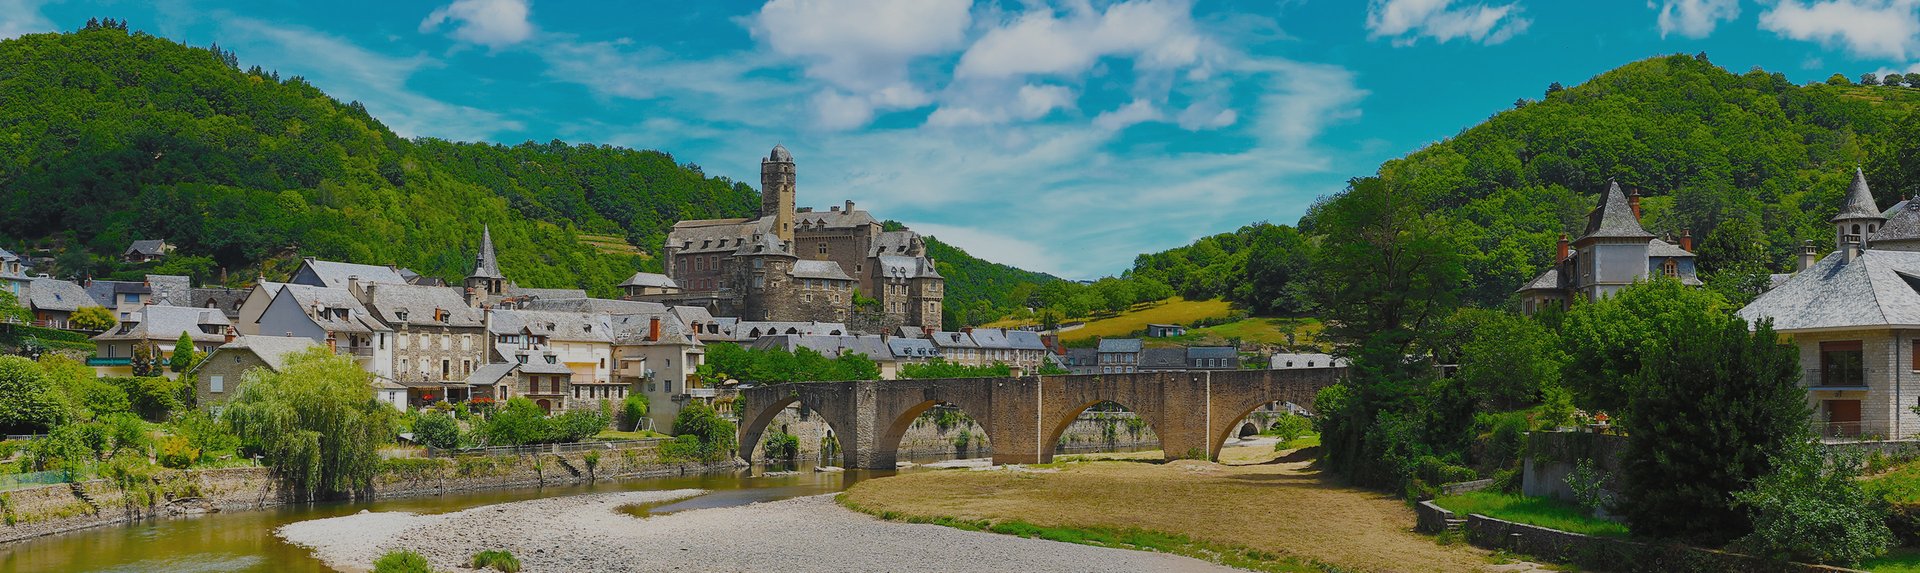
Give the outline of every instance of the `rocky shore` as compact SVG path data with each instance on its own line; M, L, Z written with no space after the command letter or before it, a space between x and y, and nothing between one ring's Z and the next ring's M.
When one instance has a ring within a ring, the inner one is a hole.
M699 489L579 495L491 505L446 514L418 515L400 512L367 513L288 524L275 532L288 542L311 548L328 566L345 571L366 571L379 555L400 547L423 553L438 569L453 570L478 550L507 549L521 559L527 573L590 571L729 571L833 572L852 571L998 572L1005 571L1114 573L1130 571L1223 572L1236 570L1178 556L1070 544L927 525L886 522L842 508L825 495L732 507L686 511L640 519L616 511L622 506L663 502L702 494Z

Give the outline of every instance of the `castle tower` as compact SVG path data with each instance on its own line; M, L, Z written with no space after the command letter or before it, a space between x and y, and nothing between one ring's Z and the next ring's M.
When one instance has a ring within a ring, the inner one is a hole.
M1848 242L1858 242L1865 246L1866 237L1877 231L1886 220L1877 207L1862 170L1856 168L1856 176L1848 191L1842 210L1830 220L1836 227L1836 250L1845 249Z
M483 235L479 251L476 257L474 270L465 280L465 286L468 291L469 303L478 306L485 301L503 294L505 289L505 278L498 266L494 246L491 240L490 227L483 225Z
M793 220L795 212L795 164L787 149L777 144L762 162L762 201L761 216L773 218L772 231L781 242L789 243L793 242Z

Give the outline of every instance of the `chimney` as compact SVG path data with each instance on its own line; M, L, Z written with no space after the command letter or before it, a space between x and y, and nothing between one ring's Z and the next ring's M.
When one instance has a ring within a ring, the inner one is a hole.
M1690 229L1683 229L1682 235L1679 242L1679 247L1683 250L1690 252L1693 252L1693 241L1690 233Z
M1566 234L1561 233L1557 242L1557 255L1555 261L1557 263L1565 261L1569 256L1569 242Z
M854 201L850 200L846 200L845 205L844 211L851 214L855 209L855 205Z
M1851 263L1861 255L1861 244L1858 236L1851 235L1847 237L1847 241L1843 248L1843 263Z
M973 328L968 326L964 326L959 330L964 334L971 334Z
M648 341L656 341L656 342L660 340L660 319L658 316L650 317Z
M227 283L228 279L228 271L226 267L222 266L220 270L219 280L223 285Z
M359 277L356 275L350 275L347 279L347 291L358 299L363 293L360 284Z
M1641 197L1638 189L1636 188L1628 196L1628 203L1636 220L1640 219L1642 212L1640 202Z
M236 337L236 332L234 328L229 325L224 331L224 343L231 343L235 341Z
M325 340L325 345L330 353L338 353L337 342L337 338L335 333L329 332Z
M1796 272L1803 271L1811 267L1816 262L1816 248L1813 241L1809 240L1804 242L1801 248L1796 268Z

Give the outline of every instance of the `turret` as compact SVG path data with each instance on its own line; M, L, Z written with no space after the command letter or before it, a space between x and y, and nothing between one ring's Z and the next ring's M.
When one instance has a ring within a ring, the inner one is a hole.
M785 147L777 144L762 162L762 199L761 216L773 218L772 232L783 242L791 242L793 238L793 221L795 210L796 178L795 163Z
M1849 189L1840 212L1831 219L1836 229L1835 241L1836 249L1846 249L1849 244L1857 244L1862 248L1866 247L1866 237L1877 231L1886 220L1877 207L1862 171L1857 168L1855 178Z
M481 244L476 258L474 271L466 278L464 283L469 297L469 304L477 308L491 297L503 296L506 281L498 266L494 246L491 240L490 227L484 226Z

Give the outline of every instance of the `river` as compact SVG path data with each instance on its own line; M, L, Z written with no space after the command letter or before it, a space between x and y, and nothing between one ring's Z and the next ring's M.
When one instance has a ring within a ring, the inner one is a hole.
M655 515L684 510L731 506L840 491L860 480L894 474L890 471L813 472L811 464L802 464L796 472L769 475L763 465L733 473L604 481L594 484L496 490L366 502L331 502L148 520L127 524L101 527L0 545L0 573L139 573L154 572L185 573L240 572L281 573L325 573L333 571L311 556L309 550L282 542L273 532L286 523L351 514L362 510L440 513L511 501L586 493L697 488L711 493L645 509Z

